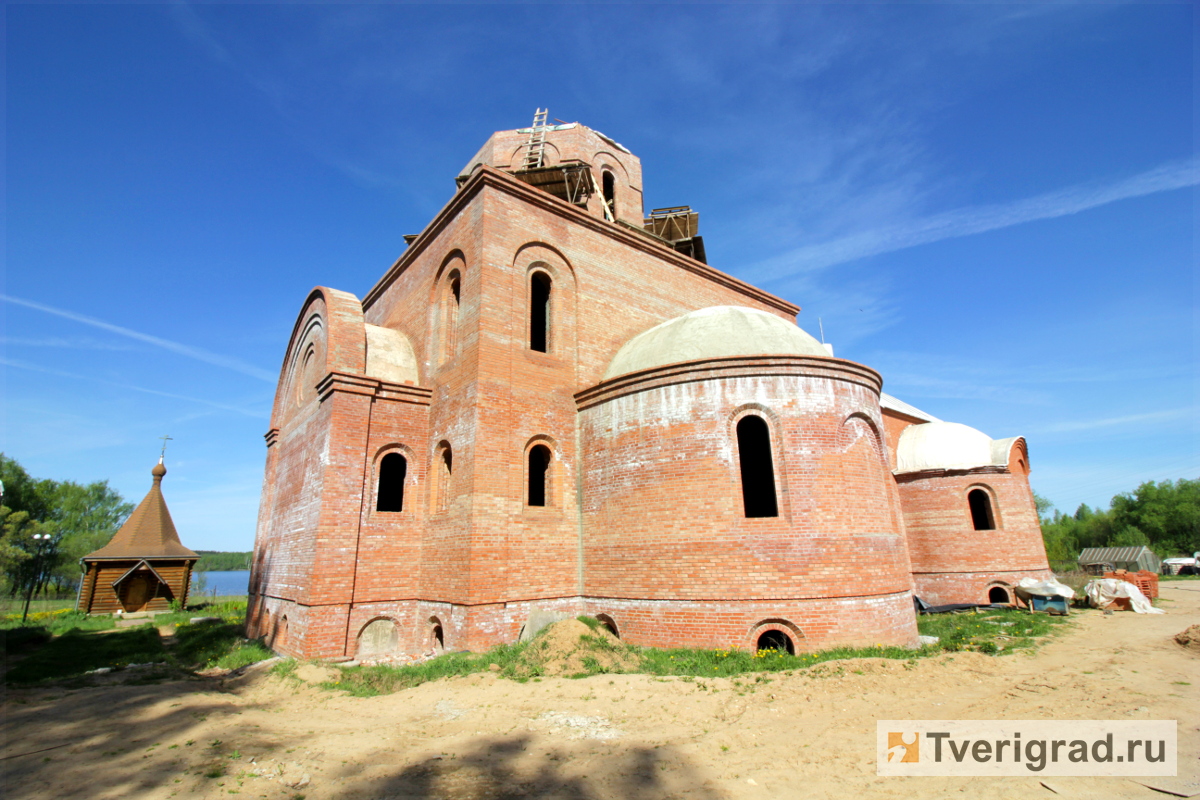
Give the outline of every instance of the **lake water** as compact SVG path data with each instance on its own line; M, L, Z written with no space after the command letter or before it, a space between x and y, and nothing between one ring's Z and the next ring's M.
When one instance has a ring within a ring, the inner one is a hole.
M190 592L191 598L198 599L200 595L210 596L214 594L214 589L217 596L244 596L248 594L248 588L250 573L249 569L236 571L210 571L193 573L192 584ZM203 578L204 585L201 589L199 578Z

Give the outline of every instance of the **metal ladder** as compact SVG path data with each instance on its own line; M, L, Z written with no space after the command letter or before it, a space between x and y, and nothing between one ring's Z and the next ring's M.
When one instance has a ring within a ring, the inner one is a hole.
M549 109L542 109L538 108L534 117L529 140L526 145L527 149L522 169L540 168L543 164L546 126L546 121Z

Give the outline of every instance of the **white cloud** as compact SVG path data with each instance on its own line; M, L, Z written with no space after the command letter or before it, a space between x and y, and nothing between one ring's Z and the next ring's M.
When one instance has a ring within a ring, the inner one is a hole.
M858 232L816 244L803 246L772 258L742 273L750 281L776 280L797 273L818 271L834 265L932 242L971 235L1039 220L1058 218L1119 201L1197 185L1200 181L1200 161L1189 159L1167 163L1134 176L1106 184L1087 183L1012 202L959 209L897 224Z

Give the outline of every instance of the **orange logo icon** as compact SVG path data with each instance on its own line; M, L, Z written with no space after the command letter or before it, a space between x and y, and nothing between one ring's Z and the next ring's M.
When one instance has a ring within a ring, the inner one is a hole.
M887 762L912 763L919 762L919 734L915 732L910 733L888 732L888 739Z

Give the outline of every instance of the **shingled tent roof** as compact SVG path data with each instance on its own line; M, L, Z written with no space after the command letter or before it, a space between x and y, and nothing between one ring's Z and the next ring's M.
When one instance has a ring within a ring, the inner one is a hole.
M167 470L161 462L152 469L153 485L145 497L110 542L105 546L85 556L84 560L111 559L198 558L198 554L182 545L161 492L161 481Z

